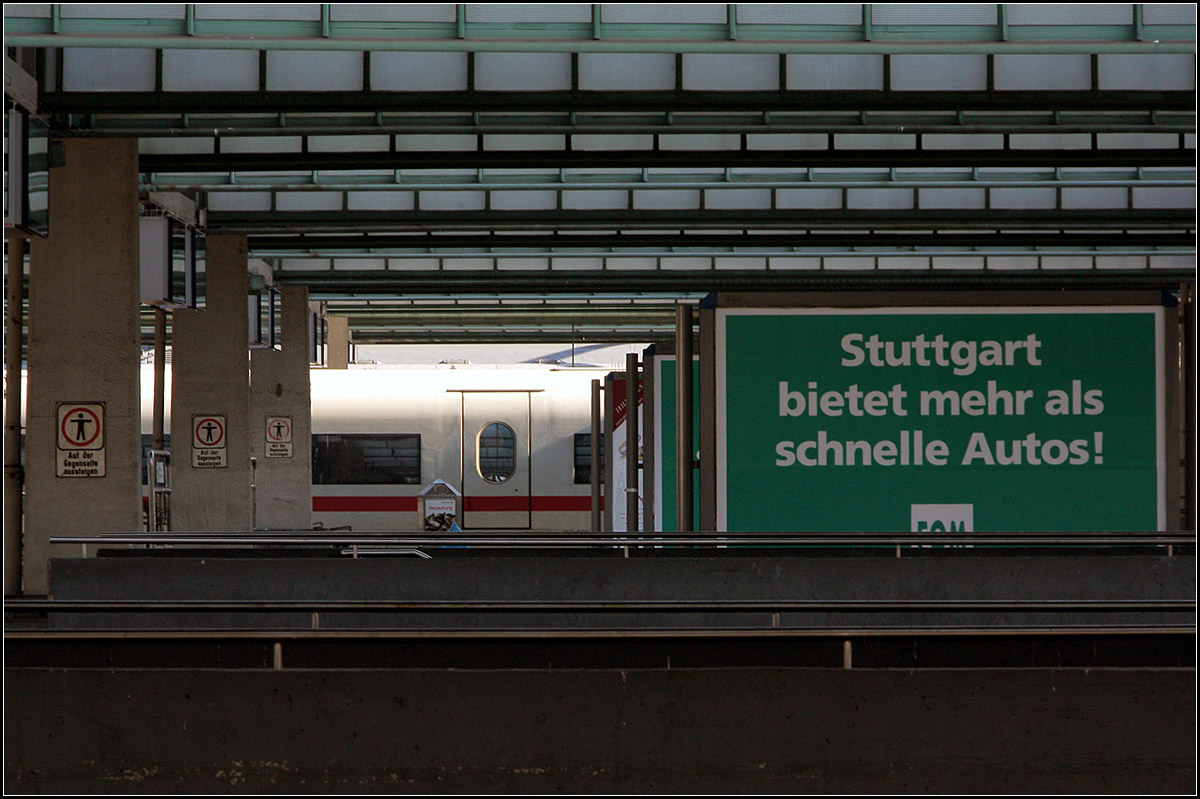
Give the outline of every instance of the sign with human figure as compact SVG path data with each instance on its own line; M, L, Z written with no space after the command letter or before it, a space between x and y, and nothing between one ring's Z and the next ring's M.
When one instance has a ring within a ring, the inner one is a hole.
M65 478L86 477L104 477L106 472L105 427L105 403L64 402L57 405L57 419L56 476Z
M205 414L192 416L192 467L197 468L227 468L227 432L226 415Z
M267 457L293 457L293 418L289 416L279 416L275 417L267 417L265 421L265 437L266 449L265 453Z

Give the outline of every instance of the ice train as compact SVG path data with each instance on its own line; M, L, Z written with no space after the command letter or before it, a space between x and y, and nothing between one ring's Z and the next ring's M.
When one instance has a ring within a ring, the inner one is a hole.
M591 523L590 465L591 380L602 379L611 369L530 364L493 366L460 365L352 367L345 370L315 369L310 371L312 420L312 522L326 528L350 527L353 531L414 531L422 529L417 494L433 480L444 480L462 493L461 516L456 521L465 530L587 531ZM150 447L153 377L143 374L143 447Z

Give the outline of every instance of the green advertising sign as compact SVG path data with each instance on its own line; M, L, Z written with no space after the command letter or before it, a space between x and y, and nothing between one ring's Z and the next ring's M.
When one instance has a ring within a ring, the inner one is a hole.
M718 526L727 531L998 532L1164 530L1164 399L1160 309L1147 307L1044 308L794 309L719 310L717 314L717 366Z

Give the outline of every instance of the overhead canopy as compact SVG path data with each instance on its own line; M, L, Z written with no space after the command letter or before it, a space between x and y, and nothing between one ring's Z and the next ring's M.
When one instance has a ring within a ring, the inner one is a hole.
M442 321L467 338L563 324L562 317L535 313L551 304L616 337L669 326L668 304L716 289L790 289L836 285L1170 284L1193 274L1195 259L1195 12L1193 4L1135 5L584 5L7 5L5 45L21 49L39 80L41 107L59 136L138 136L144 191L182 192L198 200L210 231L242 231L279 282L301 282L381 335L400 318L432 335ZM486 298L496 307L462 314L463 303Z

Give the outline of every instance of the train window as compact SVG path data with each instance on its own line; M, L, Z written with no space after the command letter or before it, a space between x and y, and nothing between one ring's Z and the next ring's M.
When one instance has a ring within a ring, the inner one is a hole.
M417 484L421 482L420 465L421 443L419 434L325 434L312 436L312 483L319 485L354 484Z
M574 434L574 484L591 484L590 470L592 459L591 454L591 433ZM603 435L600 439L599 465L600 471L600 483L604 484L604 440Z
M477 440L477 465L480 476L485 480L492 483L503 483L513 475L516 467L516 436L511 427L501 422L493 422L486 425L480 430Z

